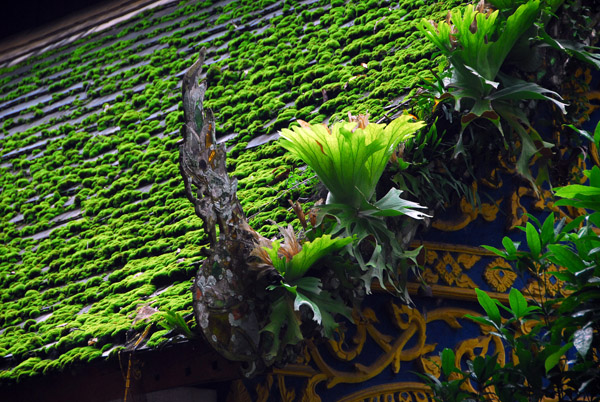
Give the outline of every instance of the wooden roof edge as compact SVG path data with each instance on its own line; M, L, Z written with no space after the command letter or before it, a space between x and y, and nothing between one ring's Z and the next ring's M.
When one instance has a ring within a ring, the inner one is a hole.
M103 402L123 398L126 392L130 396L143 395L148 393L180 387L210 387L210 384L222 383L241 378L239 363L228 361L202 341L185 341L150 350L128 351L123 350L120 355L114 355L107 359L100 359L84 364L73 364L61 371L41 376L28 377L17 383L0 388L0 393L12 402L39 400L50 402L72 400L73 395L88 402Z
M23 61L36 54L41 50L48 51L53 44L57 46L65 45L64 40L68 40L69 43L93 33L108 29L119 23L124 15L128 18L147 10L176 2L178 0L113 0L113 1L96 5L68 15L63 18L38 28L11 36L0 41L0 68L9 67ZM100 25L103 29L97 29Z

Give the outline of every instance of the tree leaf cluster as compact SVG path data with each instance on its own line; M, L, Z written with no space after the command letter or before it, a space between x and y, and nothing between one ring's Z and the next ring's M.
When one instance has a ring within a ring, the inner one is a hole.
M559 220L552 212L542 223L532 216L524 228L527 250L507 237L503 239L503 250L488 246L486 248L514 263L517 271L530 274L538 280L542 293L538 295L523 294L515 288L511 289L508 306L492 298L485 292L477 289L477 298L486 315L467 317L479 324L491 328L491 333L499 337L512 353L512 360L502 365L497 360L497 356L478 356L468 362L466 369L457 365L453 350L445 349L442 354L442 369L446 380L426 377L439 401L486 401L493 395L500 401L528 401L546 398L562 401L581 400L600 401L600 339L598 335L600 328L600 224L597 195L600 190L600 169L595 166L584 174L589 178L587 185L574 184L557 189L556 195L562 197L555 205L582 208L589 213L567 223L565 218ZM548 281L551 276L563 282L562 296L548 297ZM470 391L462 385L469 380L477 392ZM448 377L452 373L458 373L458 379Z

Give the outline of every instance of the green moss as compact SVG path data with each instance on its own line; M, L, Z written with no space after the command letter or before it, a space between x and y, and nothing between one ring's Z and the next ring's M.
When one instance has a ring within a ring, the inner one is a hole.
M0 353L14 353L14 368L0 373L0 382L55 371L76 362L99 358L102 352L123 343L138 305L160 287L170 288L152 299L158 308L191 312L190 280L203 257L200 253L207 240L189 202L185 198L177 166L177 142L182 121L177 75L193 63L194 53L178 53L176 46L186 46L210 35L197 23L209 17L203 3L181 5L159 18L147 15L125 24L118 35L81 38L73 50L31 58L31 72L24 72L20 84L10 76L0 79L0 96L3 100L14 99L46 85L52 98L47 105L35 105L31 128L15 131L17 117L2 121L3 133L14 132L2 141L3 154L46 138L49 142L34 153L11 159L0 175L0 299L0 325L7 330L0 334ZM286 196L302 197L314 191L310 185L299 186L281 199L283 192L312 176L299 172L295 162L275 143L247 150L246 146L260 135L274 133L296 118L319 122L329 117L369 110L373 118L381 116L388 101L403 92L437 62L429 60L429 50L413 32L412 20L417 14L440 19L446 7L408 2L390 10L387 3L334 1L305 4L283 2L284 14L257 24L268 29L255 35L250 30L225 34L211 43L224 45L208 53L219 60L206 70L209 84L205 103L215 109L219 136L239 132L229 155L231 172L239 179L240 198L255 228L267 237L278 233L273 223L291 219ZM67 97L67 87L83 82L88 99L66 104L59 124L36 124L45 107ZM234 2L221 14L221 22L228 25L230 16L250 23L268 2ZM22 238L58 225L54 217L81 209L81 214L39 242ZM120 91L115 101L91 110L84 109L90 100ZM143 56L140 41L147 38L170 46ZM30 361L32 350L51 342L58 342L49 353ZM154 332L147 343L154 348L163 342L163 332ZM7 222L22 213L24 227ZM112 134L96 133L117 125L122 129ZM120 38L134 31L140 34L126 42ZM152 183L151 191L143 193L136 189ZM47 313L53 313L43 322L34 321ZM70 70L57 80L48 77ZM86 345L93 338L100 339L94 346ZM158 30L156 23L172 21ZM77 314L90 304L88 313ZM354 20L354 26L341 26ZM157 112L153 122L147 118Z

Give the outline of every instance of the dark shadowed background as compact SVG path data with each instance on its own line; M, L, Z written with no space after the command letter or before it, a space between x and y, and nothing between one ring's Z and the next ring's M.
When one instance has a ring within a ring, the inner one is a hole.
M70 14L84 9L94 5L106 2L106 0L4 0L0 9L0 41L18 33L24 33L38 28Z

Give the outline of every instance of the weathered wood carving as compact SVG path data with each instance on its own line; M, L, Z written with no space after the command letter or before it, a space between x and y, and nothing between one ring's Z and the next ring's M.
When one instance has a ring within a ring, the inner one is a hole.
M256 234L248 225L244 213L236 195L237 181L228 176L226 168L226 152L223 144L217 144L215 136L215 119L212 111L203 109L204 96L207 86L206 81L199 82L206 49L202 49L199 58L183 77L182 91L185 122L179 147L180 152L179 161L187 197L194 206L196 214L203 220L205 233L209 236L210 254L203 263L196 276L193 288L193 305L196 319L207 342L229 360L246 362L247 375L256 369L259 353L260 333L255 302L256 280L252 279L247 264Z

